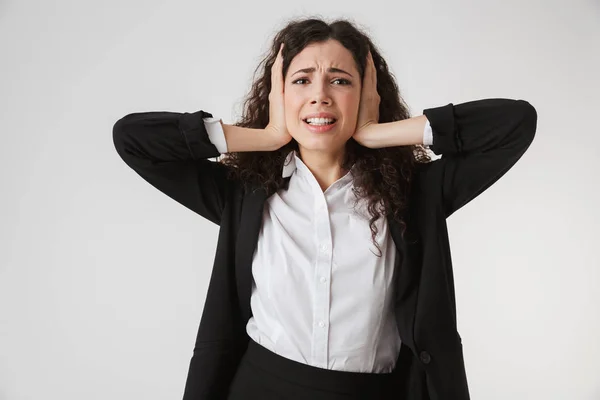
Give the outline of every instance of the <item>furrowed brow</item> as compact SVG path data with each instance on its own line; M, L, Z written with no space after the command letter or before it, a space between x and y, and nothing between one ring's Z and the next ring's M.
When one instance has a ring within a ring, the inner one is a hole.
M345 74L351 77L353 76L349 73L341 69L333 67L327 68L327 72L334 73L340 73ZM292 76L293 76L299 73L310 73L315 72L316 68L312 67L301 69L292 74Z

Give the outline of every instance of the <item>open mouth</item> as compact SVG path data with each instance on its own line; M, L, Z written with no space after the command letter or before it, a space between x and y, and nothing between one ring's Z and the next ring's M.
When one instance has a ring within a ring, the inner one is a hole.
M309 125L314 126L323 126L332 125L338 121L335 119L310 119L310 121L307 119L303 119L303 123L304 122Z

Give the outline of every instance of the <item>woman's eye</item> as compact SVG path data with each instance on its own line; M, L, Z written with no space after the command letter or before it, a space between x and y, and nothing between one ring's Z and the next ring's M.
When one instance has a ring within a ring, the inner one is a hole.
M339 79L335 79L334 82L337 81L343 82L343 85L347 85L351 83L347 80L342 78L337 78Z
M342 85L349 85L350 83L347 79L339 78L335 79L331 82L341 82ZM305 78L301 78L292 82L293 84L297 84L301 81L307 81L307 79Z

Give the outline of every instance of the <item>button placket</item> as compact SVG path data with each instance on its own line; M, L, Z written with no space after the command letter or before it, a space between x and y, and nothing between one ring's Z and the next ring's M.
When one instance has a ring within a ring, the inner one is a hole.
M314 274L314 286L315 300L313 312L314 327L312 336L313 340L312 357L312 363L316 366L327 368L328 362L329 311L330 291L330 285L324 284L331 273L331 257L330 253L331 231L328 209L324 196L319 196L315 203L314 212L317 245L316 262Z

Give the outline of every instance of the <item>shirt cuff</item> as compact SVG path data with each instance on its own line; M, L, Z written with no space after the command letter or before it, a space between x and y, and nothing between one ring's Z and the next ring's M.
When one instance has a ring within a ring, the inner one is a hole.
M225 138L224 132L222 127L220 118L207 117L203 119L208 136L211 142L221 154L227 153L227 144Z
M427 146L431 146L433 143L433 136L432 129L430 123L428 119L426 119L426 122L423 134L423 144Z

